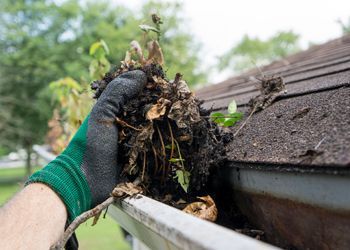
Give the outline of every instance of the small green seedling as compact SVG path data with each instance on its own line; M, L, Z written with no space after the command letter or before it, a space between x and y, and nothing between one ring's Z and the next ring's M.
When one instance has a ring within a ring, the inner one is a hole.
M237 105L234 99L228 106L228 114L226 114L219 112L212 113L210 117L211 117L212 121L216 123L221 126L228 127L232 126L238 121L242 119L243 115L242 113L236 112L237 110Z
M180 170L176 170L176 176L173 178L177 178L178 183L179 183L186 193L187 193L189 185L190 179L190 172L187 171L183 169L178 169Z

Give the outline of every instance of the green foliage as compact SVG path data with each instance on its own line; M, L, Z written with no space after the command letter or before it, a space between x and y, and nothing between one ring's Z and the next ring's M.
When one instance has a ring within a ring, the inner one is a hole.
M292 31L285 32L279 32L272 36L266 40L261 40L258 38L252 38L247 35L245 35L239 43L227 52L222 56L220 57L219 68L221 70L228 68L234 68L234 70L238 72L249 69L255 66L254 64L258 65L267 64L274 60L282 58L290 54L297 53L300 49L298 42L299 42L299 35L298 35Z
M65 129L64 133L68 136L72 136L76 131L81 124L82 120L87 116L91 109L94 102L88 92L83 90L88 88L87 83L83 88L84 84L80 84L76 81L70 77L66 77L50 83L49 87L51 90L54 98L57 98L58 102L55 107L60 111L61 123L65 123L64 129Z
M8 148L2 147L0 145L0 157L8 154L9 152L10 154L10 150Z
M174 179L177 179L178 182L185 192L187 193L190 182L190 172L188 172L185 168L184 163L185 159L182 156L180 147L177 141L175 140L174 140L176 147L178 155L178 157L176 158L174 157L169 159L169 162L175 165L176 169ZM172 147L171 144L169 149L173 148Z
M242 119L243 115L244 114L236 112L237 110L237 105L234 99L228 106L228 114L226 114L219 112L212 113L210 117L211 117L212 121L216 123L221 126L228 127L232 126L238 121Z
M93 58L91 62L90 63L89 69L90 75L93 79L102 79L105 74L110 70L110 63L108 59L107 60L107 56L109 53L109 49L107 45L104 40L101 39L100 41L93 43L90 47L89 53Z
M0 146L7 148L21 146L29 147L35 143L42 143L47 130L47 122L52 114L51 97L53 89L47 88L49 83L58 79L68 76L80 82L87 82L99 78L110 67L107 60L118 64L123 59L131 41L135 39L142 40L143 32L135 28L152 14L156 10L165 20L163 25L164 33L160 38L163 52L166 56L166 68L169 78L174 77L175 73L181 72L190 84L205 82L205 74L197 70L200 62L198 46L189 32L185 31L185 21L181 15L181 5L177 3L150 2L143 5L141 14L137 15L131 10L119 6L111 5L106 1L89 1L82 3L77 0L53 1L40 0L34 1L22 1L2 0L0 14L0 48L1 52L0 63ZM95 61L91 63L90 51ZM82 86L83 91L87 91L87 85ZM147 25L153 25L159 30L156 23L151 23ZM90 66L91 77L86 69ZM96 40L100 41L90 48ZM109 44L109 51L105 45Z
M190 176L191 174L187 171L183 169L178 169L180 170L176 170L176 174L175 178L177 178L177 180L185 192L187 193L190 181Z
M50 97L42 93L43 88L51 81L58 78L62 75L64 65L68 66L70 61L66 54L77 54L59 41L63 33L73 25L68 22L76 15L77 6L75 1L70 1L59 6L54 3L42 0L34 1L15 1L5 0L1 2L0 17L0 47L1 51L0 64L0 94L1 98L0 139L1 146L9 148L20 146L28 148L34 143L41 143L44 137L50 112L49 108Z

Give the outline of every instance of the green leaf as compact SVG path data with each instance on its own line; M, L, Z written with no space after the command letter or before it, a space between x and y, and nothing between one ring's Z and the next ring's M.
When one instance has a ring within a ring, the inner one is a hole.
M186 171L187 170L179 169L181 170L176 170L176 175L178 183L179 183L186 193L187 193L190 181L190 172Z
M107 56L110 52L109 49L107 45L104 40L101 39L100 42Z
M168 162L174 163L186 161L184 159L176 158L172 158L168 160L170 161Z
M90 46L89 54L91 55L94 55L98 49L102 46L101 42L96 42L94 43Z
M236 112L237 110L237 105L235 100L231 100L233 101L228 105L228 113L231 114Z
M233 118L227 118L223 124L224 127L228 127L233 126L236 122L237 121Z
M239 112L234 113L228 114L229 119L230 118L234 118L238 120L237 121L241 119L242 119L243 115L243 113Z
M110 63L106 57L102 57L100 60L101 68L100 70L104 72L101 72L102 74L103 75L109 71L110 69Z
M225 114L218 112L214 113L213 112L210 116L212 120L213 121L220 124L221 122L222 124L225 120Z
M146 32L152 31L156 33L160 33L160 31L156 28L152 26L143 24L144 25L139 25L139 26L141 29L142 30Z
M172 145L170 144L166 145L165 146L166 149L171 149L172 147Z
M89 70L90 76L94 79L98 79L99 77L98 70L99 66L98 61L94 59L94 60L91 61L89 66Z
M99 59L109 54L109 49L107 45L104 40L100 40L100 41L93 43L90 47L89 53L91 56L95 56L98 60Z

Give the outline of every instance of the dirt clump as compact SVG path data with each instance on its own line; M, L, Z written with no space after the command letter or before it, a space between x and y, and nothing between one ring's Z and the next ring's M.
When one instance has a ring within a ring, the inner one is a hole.
M176 74L175 78L172 82L166 78L161 66L155 63L143 65L137 65L134 61L123 62L121 67L106 74L102 80L92 82L92 88L96 91L94 97L98 98L110 81L122 73L130 70L139 69L146 73L148 81L142 92L138 97L128 101L120 114L116 119L119 130L119 148L118 153L121 166L123 165L122 178L132 181L139 177L146 194L163 201L165 196L171 194L171 199L165 203L174 203L174 200L182 198L188 201L205 190L210 170L220 165L225 157L224 144L230 140L231 136L221 132L220 128L209 120L210 111L200 108L201 102L197 100L180 74Z
M284 81L282 77L278 76L279 77L273 76L264 76L262 79L258 79L260 83L259 89L261 93L257 96L251 99L249 103L250 106L252 111L257 112L265 109L273 103L276 99L278 97L286 93L286 90Z

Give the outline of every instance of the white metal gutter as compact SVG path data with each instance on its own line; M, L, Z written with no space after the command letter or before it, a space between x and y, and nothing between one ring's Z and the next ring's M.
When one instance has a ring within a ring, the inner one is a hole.
M309 172L275 171L263 171L262 169L244 168L237 167L226 173L226 177L234 190L238 190L246 192L272 196L278 198L289 199L289 200L323 208L350 212L350 170L347 174L343 173L339 174L336 170L332 173Z
M125 229L135 237L139 239L151 249L155 250L176 249L205 249L226 250L230 249L234 250L261 249L278 249L278 248L215 224L198 218L147 197L139 195L140 198L128 198L119 203L110 207L108 211L111 216Z
M215 224L195 217L179 210L144 196L140 195L135 198L127 198L117 204L110 206L108 212L115 221L136 238L148 246L151 250L180 249L195 249L236 250L244 250L251 249L272 250L278 248ZM43 146L36 145L32 148L39 156L48 162L56 157Z
M350 249L350 239L349 235L350 225L350 169L346 167L330 167L277 165L269 164L237 163L231 162L221 169L216 178L220 180L221 187L217 190L228 189L233 198L233 202L255 227L263 230L268 241L285 248L292 247L299 249L333 249L346 250Z

